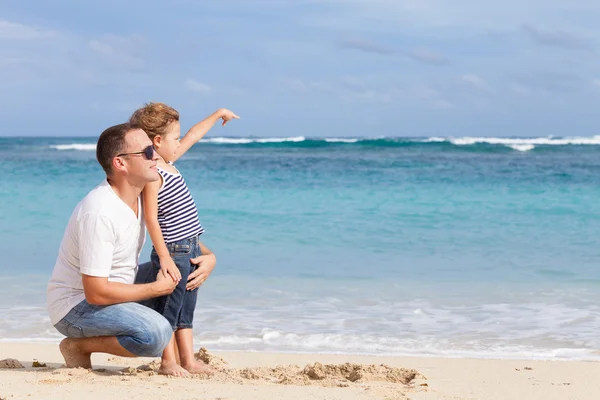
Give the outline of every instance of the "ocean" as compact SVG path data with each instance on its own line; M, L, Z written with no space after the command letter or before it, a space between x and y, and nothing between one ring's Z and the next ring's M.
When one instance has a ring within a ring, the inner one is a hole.
M207 229L201 240L217 254L218 264L211 278L200 289L195 318L195 344L213 350L233 350L454 357L600 360L600 136L590 137L492 138L463 137L457 138L208 138L199 143L177 163L197 202L201 223ZM69 216L79 200L105 177L95 158L95 138L12 138L0 139L0 341L58 342L62 336L50 325L45 303L45 290ZM149 260L149 237L140 261Z

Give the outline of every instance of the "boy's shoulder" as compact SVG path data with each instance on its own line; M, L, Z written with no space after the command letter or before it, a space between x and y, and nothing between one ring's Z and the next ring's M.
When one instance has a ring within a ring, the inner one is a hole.
M180 174L180 173L176 167L172 163L168 163L161 161L157 164L158 169L167 172L171 174Z

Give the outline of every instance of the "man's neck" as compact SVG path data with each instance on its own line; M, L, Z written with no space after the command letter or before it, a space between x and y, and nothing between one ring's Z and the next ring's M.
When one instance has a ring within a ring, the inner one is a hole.
M113 177L109 177L111 178L107 178L108 183L117 195L125 204L133 210L136 215L138 215L138 199L141 192L143 188L138 187L133 185L129 182L124 179L116 179Z

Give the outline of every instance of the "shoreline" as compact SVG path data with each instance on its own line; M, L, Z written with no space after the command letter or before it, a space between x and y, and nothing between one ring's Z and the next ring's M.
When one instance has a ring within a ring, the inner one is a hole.
M200 347L211 347L211 352L220 353L239 353L262 354L303 355L354 357L364 357L418 359L424 358L443 359L495 360L500 361L535 361L558 362L581 362L600 363L600 351L589 349L578 349L566 348L548 349L548 351L565 352L581 350L592 353L588 357L546 356L524 352L520 355L514 354L494 355L494 353L483 353L471 354L467 352L461 353L437 354L425 353L415 354L397 353L389 354L361 352L316 351L269 349L264 350L248 349L215 349L211 343L207 345L200 345ZM9 344L24 345L58 345L64 337L59 338L25 338L21 339L13 338L0 338L0 346ZM195 342L198 343L199 339L195 337Z
M172 398L173 394L182 399L270 399L275 398L298 399L413 399L417 400L460 399L529 399L596 399L600 389L600 383L595 379L600 373L600 362L555 360L557 361L379 356L325 354L208 351L212 363L224 361L225 374L219 373L209 378L169 378L138 369L141 365L147 365L156 359L143 358L129 359L96 353L92 359L94 370L61 368L63 361L57 345L52 343L14 343L0 342L0 359L12 358L21 362L25 368L17 369L0 369L0 398L5 399L32 396L42 396L47 399L103 398L110 396L115 399ZM300 371L307 365L315 366L317 362L328 368L346 363L359 371L360 380L348 381L332 375L298 379ZM391 375L415 369L420 375L406 384L388 380ZM45 368L33 368L31 363L35 360L48 366ZM386 368L386 373L377 375L372 368Z

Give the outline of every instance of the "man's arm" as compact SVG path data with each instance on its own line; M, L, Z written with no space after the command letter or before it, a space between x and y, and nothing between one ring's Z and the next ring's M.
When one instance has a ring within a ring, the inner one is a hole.
M193 272L189 274L186 289L189 290L194 290L204 283L205 280L210 276L216 265L216 257L213 252L209 249L200 241L199 244L201 251L201 256L191 259L190 261L198 266Z
M79 254L80 268L85 296L88 303L96 305L108 305L126 302L132 302L168 294L173 291L177 283L171 278L159 273L155 282L144 284L129 284L110 282L108 278L112 267L113 256L115 249L115 230L111 219L104 215L97 213L90 213L82 216L78 222Z
M107 277L96 277L83 274L82 277L84 291L87 303L95 305L109 305L126 302L134 302L150 298L157 297L169 294L173 291L177 284L171 277L165 277L160 271L155 282L143 284L127 284L109 281Z
M176 149L174 158L172 161L174 162L184 154L195 144L204 137L219 119L223 119L223 126L232 119L236 119L240 118L236 114L229 110L224 108L221 108L203 120L192 127L180 141L180 146Z

